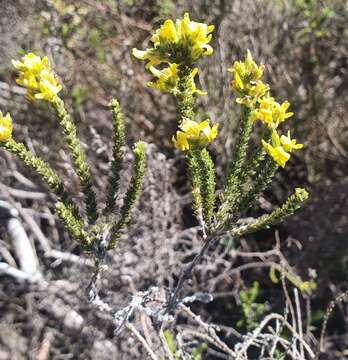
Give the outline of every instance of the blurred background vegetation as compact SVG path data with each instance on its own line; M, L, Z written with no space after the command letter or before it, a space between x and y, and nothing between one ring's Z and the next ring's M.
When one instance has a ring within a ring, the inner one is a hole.
M270 280L269 269L255 269L232 276L229 271L249 260L237 256L235 250L262 251L273 247L277 236L290 267L301 277L315 281L317 288L306 303L311 310L310 329L316 335L326 307L330 300L348 288L348 42L348 2L344 0L88 0L75 1L54 0L0 0L0 106L3 112L10 111L15 123L15 136L57 168L72 192L79 190L60 137L57 123L45 104L29 105L16 85L11 60L30 50L48 56L64 85L64 96L72 112L86 147L99 192L104 192L104 181L110 152L112 123L106 105L115 96L122 105L126 120L128 145L141 138L150 143L149 168L143 195L139 202L131 232L126 234L117 254L110 254L110 267L103 284L107 290L104 295L118 305L126 303L129 292L157 283L168 286L174 282L170 274L179 272L181 261L188 261L198 242L195 238L195 222L190 209L190 199L183 158L174 151L170 139L176 128L175 105L171 97L144 87L149 78L142 65L131 56L131 48L147 48L151 29L167 18L181 17L188 10L193 20L214 24L213 56L199 62L201 86L209 95L199 100L198 111L202 118L209 117L220 124L222 131L212 149L218 168L218 181L232 153L239 111L229 88L231 77L226 68L250 49L255 60L266 65L266 79L279 101L290 100L295 117L292 123L295 138L305 145L304 150L294 155L285 170L280 171L271 189L266 192L250 216L269 210L283 201L294 186L307 186L312 198L299 215L282 225L249 237L237 244L227 241L209 255L186 290L205 290L216 295L212 304L201 309L212 322L251 329L263 313L281 308L281 287ZM67 332L61 319L48 310L42 293L16 284L5 277L0 277L0 348L0 359L23 359L37 350L47 334L53 334L49 359L123 359L140 358L139 349L123 338L112 338L112 320L90 311L83 295L83 279L75 267L42 256L42 249L36 245L43 272L52 280L68 279L76 287L61 298L51 294L53 302L58 300L76 309L86 317L85 330ZM48 199L27 198L15 191L26 187L15 175L19 172L32 179L34 175L6 154L0 151L2 197L13 200L32 215L54 247L77 255L80 251L67 237L51 215L52 205ZM327 344L332 359L348 359L348 308L341 305L330 322ZM12 252L5 231L0 231L1 246Z

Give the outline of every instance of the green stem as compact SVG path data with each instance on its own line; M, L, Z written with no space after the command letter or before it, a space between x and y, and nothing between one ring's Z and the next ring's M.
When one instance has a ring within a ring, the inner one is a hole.
M56 212L64 224L67 230L72 238L79 242L82 247L87 250L90 248L92 241L87 234L83 229L84 225L82 220L77 219L67 206L61 202L56 203Z
M75 170L80 180L83 193L87 216L90 224L94 224L98 217L96 197L92 184L89 166L87 164L85 155L80 142L77 136L76 126L71 119L70 115L66 111L64 103L58 96L52 104L57 112L58 118L70 150Z
M236 203L241 194L241 185L245 180L246 174L243 170L243 165L245 162L247 154L247 150L251 132L253 120L250 114L251 110L245 106L241 122L239 140L236 146L232 164L230 165L224 190L221 196L221 204L216 217L219 226L223 225L226 220L229 213L234 213L236 210Z
M297 188L294 192L281 207L274 210L269 214L261 216L253 222L246 225L235 228L228 232L231 236L235 237L239 237L250 233L258 231L285 219L285 218L294 214L294 212L300 208L303 202L307 200L309 195L307 191L303 189Z
M76 206L70 198L65 189L63 184L58 176L51 167L47 164L40 158L33 155L26 147L23 143L18 143L12 138L4 143L0 143L0 145L11 153L15 155L22 160L24 164L35 171L48 186L62 203L78 218L80 218L78 210Z
M271 158L267 158L263 165L261 170L259 173L255 183L253 184L251 189L243 196L241 198L237 205L238 213L240 213L246 210L253 204L256 199L266 188L271 181L275 174L278 168L278 164Z
M135 156L134 171L133 175L126 193L123 205L120 211L120 217L119 221L112 226L111 231L111 235L110 242L107 249L114 249L120 236L120 230L129 224L130 216L130 212L135 202L139 195L140 191L141 184L145 173L146 162L145 143L140 140L135 146L133 152Z
M202 184L201 181L200 170L198 162L197 157L194 151L189 151L186 156L186 161L190 182L191 180L192 195L194 200L193 205L193 210L198 218L202 212L203 206L203 201L201 192L201 188Z
M201 191L203 206L203 215L204 223L209 227L214 214L215 204L215 189L216 185L215 180L215 173L214 164L207 149L193 151L194 155L193 155L197 160L199 171L200 180L201 186Z
M195 100L192 89L192 83L191 76L192 68L186 65L179 65L178 75L179 79L178 84L178 92L176 93L177 103L177 107L179 112L180 122L183 118L187 118L193 120L193 114L194 116L193 108Z
M113 143L113 157L111 165L110 174L108 180L107 192L106 207L104 211L105 214L111 213L114 209L115 205L115 202L119 188L120 173L122 166L124 153L125 139L125 132L123 120L120 106L117 100L113 99L109 104L111 110L113 115L114 128Z

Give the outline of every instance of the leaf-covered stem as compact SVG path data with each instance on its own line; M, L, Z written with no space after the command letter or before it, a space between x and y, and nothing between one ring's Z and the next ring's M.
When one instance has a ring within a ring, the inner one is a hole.
M105 214L108 214L112 212L115 206L115 202L119 188L120 173L122 166L124 153L125 139L125 132L123 118L120 106L117 100L114 99L110 101L109 106L112 112L113 118L114 129L113 140L113 147L112 154L113 156L111 164L110 174L108 178L107 192L106 207L104 211Z
M83 193L87 216L90 224L94 224L98 216L97 211L96 195L93 189L89 167L87 163L85 154L77 135L76 127L66 109L63 101L58 96L52 103L57 113L60 124L62 126L63 132L70 149L75 170L80 180Z
M194 202L193 203L193 209L197 217L202 213L203 203L201 191L201 186L202 186L199 166L195 152L191 151L186 154L186 161L189 177L191 184L191 190Z
M250 108L244 107L240 128L239 140L236 146L233 161L230 166L227 175L226 183L222 194L221 195L221 205L217 214L218 225L222 225L226 220L229 213L234 213L236 209L236 202L240 196L241 192L241 185L245 178L243 171L243 167L247 154L247 150L253 121L250 115Z
M245 180L249 177L259 173L260 169L260 167L265 158L266 153L261 143L260 143L253 155L250 161L246 166L245 171L243 172L245 175ZM261 137L264 141L269 142L271 138L271 131L267 128L263 133Z
M134 171L128 188L125 196L123 205L120 211L120 218L117 223L113 225L110 231L111 235L109 244L108 249L113 249L116 245L118 239L120 235L120 230L125 227L129 223L131 210L140 192L141 183L145 172L146 163L145 142L140 141L135 144L133 152L135 156Z
M186 65L180 65L179 67L178 74L179 78L178 83L178 90L176 94L177 101L177 105L179 116L180 122L184 118L191 119L192 121L194 115L193 110L194 103L195 101L192 89L192 81L191 76L192 68Z
M195 150L191 151L191 155L192 159L196 164L196 168L198 171L197 176L199 176L200 192L202 201L203 215L203 219L205 224L209 225L212 219L214 214L215 202L215 175L214 164L207 149L203 148L205 149L199 150Z
M56 205L56 212L59 217L62 221L71 237L77 241L84 249L88 250L92 242L88 235L84 230L84 225L82 220L77 219L68 207L62 202L58 202Z
M246 210L253 204L256 199L269 184L274 176L279 166L273 159L267 158L259 172L255 182L249 191L241 197L237 204L237 211L239 214Z
M23 143L16 142L14 139L10 138L7 142L0 143L0 145L11 153L15 155L22 160L24 164L30 168L35 171L54 193L60 201L64 203L65 207L69 209L74 215L79 218L79 213L77 208L66 191L63 184L58 176L51 167L47 164L40 158L33 155L31 151L29 151Z
M254 232L258 231L283 220L287 217L293 215L295 211L299 209L304 201L308 200L308 193L305 189L297 188L294 193L290 196L282 206L272 211L270 214L264 215L258 218L253 222L249 223L249 224L237 227L228 232L232 237L238 237Z

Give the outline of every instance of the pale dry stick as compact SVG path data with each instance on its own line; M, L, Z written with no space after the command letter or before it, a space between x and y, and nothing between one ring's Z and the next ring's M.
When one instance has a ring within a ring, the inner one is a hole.
M12 277L16 279L20 282L39 283L42 281L42 278L39 278L37 275L28 273L18 269L11 266L6 263L0 262L0 274L4 274Z
M288 299L286 293L285 295L286 300L285 304L285 308L283 318L284 316L284 321L282 322L280 327L277 331L277 341L275 341L272 347L270 352L271 356L273 356L277 346L277 343L281 341L281 337L280 337L283 330L284 329L285 321L287 321L290 307L291 304L292 307L291 301L292 300ZM281 278L283 290L285 292L287 292L284 272L281 273ZM290 305L289 304L290 301Z
M46 252L51 250L51 247L47 238L43 233L38 225L32 216L30 216L27 212L23 211L23 209L19 204L17 205L16 203L16 208L23 219L27 224L30 228L39 242L43 250Z
M182 304L180 304L180 308L187 314L190 319L194 321L204 329L209 336L214 342L215 346L216 346L221 350L231 356L235 356L235 352L226 345L217 335L213 327L211 327L203 321L202 320L199 316L193 313L186 305Z
M220 325L212 323L210 323L210 327L211 326L225 332L226 334L226 336L230 336L231 334L237 338L241 339L242 337L243 339L243 335L236 330L230 326ZM216 299L215 296L214 299Z
M189 329L185 329L184 332L186 334L190 335L190 336L199 338L207 342L208 342L216 347L224 353L226 353L215 341L214 339L207 334L197 331ZM234 359L234 356L231 355L227 353L226 355L228 359Z
M321 331L320 339L319 344L319 351L320 353L324 352L324 342L325 334L328 322L331 315L336 305L348 299L348 291L345 291L345 292L338 296L336 299L332 300L327 308L324 319Z
M64 252L52 249L44 253L45 257L51 257L55 259L60 261L64 261L77 264L80 265L90 267L94 267L94 262L90 259L81 257L74 254Z
M141 313L140 316L140 321L143 333L146 340L150 346L151 347L153 347L153 344L152 339L150 335L147 322L148 322L149 318L145 314ZM132 292L135 293L135 292L136 291Z
M23 175L23 174L16 170L16 166L15 169L9 171L5 173L5 176L9 176L14 178L24 186L29 188L33 190L37 190L38 188L38 186L33 182L29 179ZM11 165L15 163L10 162Z
M306 337L309 338L310 338L311 334L311 328L310 330L311 325L311 321L312 317L311 312L311 300L309 296L307 296L305 297L306 305Z
M284 272L282 270L281 275L281 281L284 294L286 301L287 307L290 312L292 325L295 332L297 331L297 324L296 320L294 307L288 290L286 284L286 280ZM288 348L284 349L286 350L286 354L290 352L291 348L295 344L292 344L297 341L294 337L293 342L293 343L289 343L289 344ZM286 315L285 320L287 320L287 316ZM283 260L281 258L281 264Z
M0 210L4 220L6 224L6 228L9 235L12 241L15 253L19 261L20 267L23 271L29 274L35 274L39 276L42 276L39 269L39 262L37 257L36 252L21 222L18 217L19 214L17 210L8 202L0 200Z
M46 200L48 196L47 195L46 193L42 192L34 191L30 191L12 188L4 185L10 195L16 198L23 199L28 199L41 201L39 200Z
M296 326L296 322L294 321L295 317L295 313L294 309L289 292L286 285L286 281L284 272L281 272L281 281L284 294L285 298L289 308L293 324L295 331L297 330Z
M192 360L187 358L183 351L182 350L184 347L185 346L183 338L181 333L179 331L177 335L176 334L176 339L178 346L178 355L181 356L182 360Z
M15 268L17 268L17 264L13 256L8 248L7 243L3 242L5 241L0 240L0 256L4 262Z
M159 360L158 358L145 339L138 331L134 326L133 324L128 322L125 326L137 339L143 346L152 360Z
M302 342L304 347L308 353L310 357L314 359L315 355L308 344L302 339L294 329L288 322L284 320L284 317L278 314L274 313L272 313L265 317L258 327L256 328L246 342L243 343L241 348L236 355L236 356L235 360L242 359L243 359L241 356L246 353L247 349L253 344L255 340L260 334L262 330L270 321L278 319L278 320L283 321L285 325L291 332L293 336L297 338L300 342Z
M281 324L279 321L276 321L276 328L275 332L273 328L269 326L268 328L272 333L273 331L274 338L271 340L273 340L273 344L270 351L270 355L274 357L274 353L277 347L278 342L279 342L282 330L283 330L284 325L283 321Z
M36 360L48 360L49 358L51 344L54 338L54 336L51 332L47 332L45 335L40 348L37 354Z
M295 303L296 304L297 320L299 336L303 339L303 333L302 322L301 309L298 291L295 287L294 291ZM300 340L300 350L301 358L304 359L304 351L303 344Z
M279 256L279 252L277 249L274 249L263 252L243 252L236 250L231 250L231 252L230 252L232 257L239 257L237 256L248 258L253 257L257 257L261 259L262 260L273 255Z
M47 238L43 233L41 229L33 217L29 215L30 214L18 204L14 204L15 208L33 232L33 233L39 242L41 246L44 251L44 257L50 257L54 258L58 260L74 263L81 265L90 267L94 267L94 263L92 260L84 258L83 257L68 253L57 250L52 249L50 244Z

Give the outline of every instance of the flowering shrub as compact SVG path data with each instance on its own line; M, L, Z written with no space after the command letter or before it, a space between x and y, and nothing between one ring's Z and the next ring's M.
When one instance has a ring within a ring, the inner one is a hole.
M187 13L175 22L168 20L150 37L154 47L144 50L132 49L134 57L147 62L145 68L153 78L146 86L174 96L177 104L178 129L172 138L173 146L185 155L188 178L192 187L193 209L201 228L203 244L200 250L189 265L182 271L175 288L169 290L167 298L162 307L150 315L161 324L184 302L179 298L184 282L189 278L207 249L226 235L236 238L272 225L293 214L308 197L307 190L297 187L282 206L244 225L239 222L245 212L268 186L279 167L285 167L291 156L292 151L301 149L303 145L290 137L290 132L285 135L281 133L280 126L294 115L289 109L290 102L279 103L271 95L271 87L262 81L264 66L256 63L248 50L244 61L235 61L230 71L233 77L230 87L236 96L236 102L242 111L239 127L239 134L232 160L228 167L222 189L217 197L215 165L207 147L218 135L219 124L213 124L210 119L200 121L194 108L196 97L208 95L196 86L195 79L199 71L195 64L197 60L213 53L211 43L214 26L192 21ZM47 101L55 110L65 139L69 147L75 170L79 178L84 198L84 212L80 209L66 191L59 177L51 167L12 137L12 124L10 115L3 116L0 112L0 146L19 157L25 164L37 172L57 197L56 211L72 238L79 242L83 248L94 256L96 268L90 289L90 299L100 306L101 301L93 286L107 251L115 248L123 230L129 223L131 210L140 192L141 183L145 173L145 142L136 143L133 151L135 159L133 176L127 189L122 207L116 211L115 202L119 190L120 174L124 154L125 132L120 105L116 100L111 100L109 106L113 116L114 131L113 138L113 155L104 204L99 205L92 183L90 169L84 152L77 135L76 127L59 95L62 86L50 65L48 58L29 53L20 60L12 61L19 74L16 82L26 89L26 97L31 101ZM252 149L249 142L255 121L260 121L263 126L263 133L256 149ZM128 321L130 316L129 312L118 312L115 316L118 332ZM310 292L310 286L299 285L300 290Z

